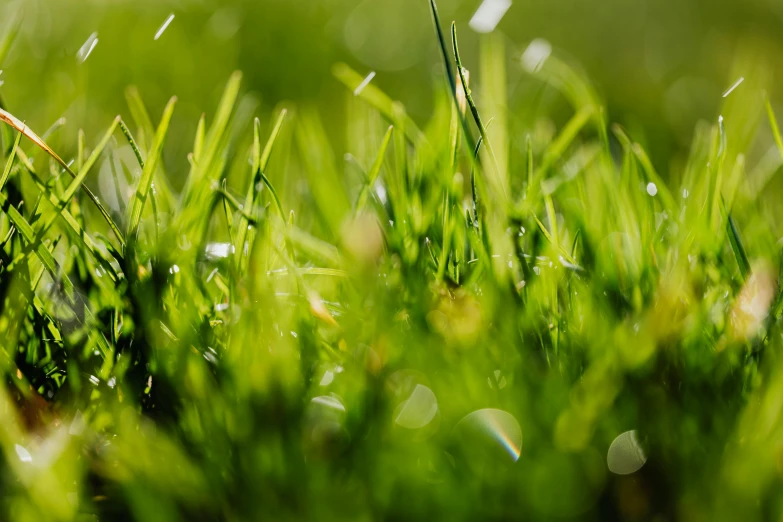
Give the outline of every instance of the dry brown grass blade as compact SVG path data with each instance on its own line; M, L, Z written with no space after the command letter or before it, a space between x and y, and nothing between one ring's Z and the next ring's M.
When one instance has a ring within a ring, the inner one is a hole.
M68 167L66 163L34 132L23 122L11 114L1 108L0 109L0 120L3 121L21 133L55 159L60 164L67 169Z

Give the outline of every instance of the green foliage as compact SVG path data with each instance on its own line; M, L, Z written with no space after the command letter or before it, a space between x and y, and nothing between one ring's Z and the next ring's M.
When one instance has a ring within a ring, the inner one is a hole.
M718 118L697 128L690 158L680 169L660 175L643 146L618 125L608 125L597 90L557 54L528 72L550 95L560 94L573 108L556 133L516 136L504 120L493 127L481 112L506 117L504 43L492 34L481 42L482 75L469 81L453 25L449 47L433 0L431 12L448 76L436 89L434 117L419 128L402 105L371 83L355 94L364 77L342 63L332 70L360 120L347 121L365 150L341 162L318 107L291 104L266 123L243 110L240 73L231 76L216 110L198 120L183 190L176 192L165 177L164 143L192 139L174 132L174 98L164 107L157 130L137 88L126 91L129 119L117 117L90 151L78 138L73 168L46 143L61 124L39 137L8 110L0 113L11 132L3 132L0 193L0 519L16 520L501 519L529 518L758 520L781 517L783 413L779 213L765 204L755 180L744 176L744 156L732 147L752 140ZM634 429L647 463L628 477L607 470L607 451L619 435ZM110 170L117 207L104 206L86 184ZM753 134L762 110L762 92L745 93L755 108ZM774 141L782 144L772 106L766 103ZM12 39L0 39L0 63Z

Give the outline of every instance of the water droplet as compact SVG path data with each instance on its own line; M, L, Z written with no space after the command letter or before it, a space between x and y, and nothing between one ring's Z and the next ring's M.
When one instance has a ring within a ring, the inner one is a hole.
M635 430L631 430L623 433L614 439L609 448L607 455L607 466L611 472L620 475L625 475L633 473L639 470L645 463L647 459L637 439Z
M655 196L657 194L658 190L656 184L652 182L651 182L647 184L646 189L647 193L651 196Z

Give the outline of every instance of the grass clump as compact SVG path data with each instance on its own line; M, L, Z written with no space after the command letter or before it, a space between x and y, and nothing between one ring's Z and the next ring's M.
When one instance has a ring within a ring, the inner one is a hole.
M170 188L161 156L174 117L176 98L165 107L156 129L138 90L127 91L130 118L117 117L93 148L82 134L68 162L47 145L60 126L39 136L3 106L0 239L0 372L0 518L12 520L421 519L671 518L725 520L779 517L782 384L778 223L759 208L759 179L746 179L743 150L762 114L740 132L722 119L697 127L690 158L683 168L663 178L630 133L608 122L593 86L555 55L543 57L528 72L570 100L574 114L550 140L509 135L503 112L505 65L499 41L483 44L481 83L471 80L459 55L455 26L449 42L431 3L448 81L436 92L434 118L421 130L397 103L346 65L335 65L334 74L347 88L351 113L346 130L354 155L338 163L316 108L282 107L272 122L253 121L237 105L242 77L232 76L215 113L199 121L183 189ZM110 171L117 206L106 206L87 186L91 172ZM485 96L478 107L470 87L477 82ZM767 116L781 143L771 106ZM481 120L485 104L493 119Z

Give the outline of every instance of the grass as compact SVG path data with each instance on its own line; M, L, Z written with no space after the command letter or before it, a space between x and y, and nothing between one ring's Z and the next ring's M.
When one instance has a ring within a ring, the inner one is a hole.
M525 518L744 520L781 518L782 378L779 219L766 207L735 143L749 143L756 128L769 128L781 146L774 110L759 91L737 90L724 118L697 127L691 154L683 167L662 175L630 132L606 121L603 103L585 78L555 53L529 73L572 103L572 117L550 138L511 135L503 122L505 61L496 58L504 46L490 34L481 44L481 81L469 77L458 51L456 25L449 44L432 0L433 19L447 74L436 89L434 117L423 129L372 82L352 96L365 77L340 63L333 75L346 86L351 157L340 163L314 106L281 106L272 122L253 121L237 102L242 75L232 75L216 110L199 121L183 189L176 193L167 180L162 153L166 141L186 139L170 132L176 98L170 99L156 128L138 89L127 90L128 112L111 121L101 138L82 137L66 162L46 143L63 125L39 137L11 107L1 107L3 170L0 179L0 373L0 520L510 519ZM88 186L102 165L110 169L119 206L107 207ZM616 455L613 440L632 429L639 444ZM638 450L647 460L635 473L619 476L606 467L639 465ZM732 115L745 106L750 125L732 126ZM494 117L483 121L484 100L470 92L477 85ZM16 29L0 40L0 64Z

